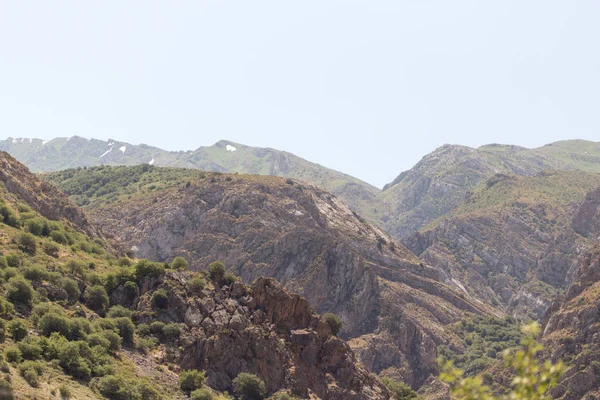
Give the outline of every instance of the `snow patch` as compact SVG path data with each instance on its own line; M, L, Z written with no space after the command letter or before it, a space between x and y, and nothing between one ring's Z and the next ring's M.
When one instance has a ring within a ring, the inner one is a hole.
M108 146L113 146L114 144L114 142L110 142L109 141Z
M112 146L111 148L101 155L100 158L104 157L106 155L112 151Z
M42 143L42 145L45 145L51 141L47 140L43 140Z
M149 163L147 164L152 165L153 165L155 161L155 160L153 157Z
M17 139L12 139L12 143L15 144L18 142Z
M124 154L126 150L126 146L123 146L118 149Z
M31 144L33 140L31 137L29 140L30 145Z
M20 141L20 143L23 143L25 140L25 138L21 138Z
M227 146L226 144L226 150L231 152L235 152L237 149L237 148L233 146L228 144Z

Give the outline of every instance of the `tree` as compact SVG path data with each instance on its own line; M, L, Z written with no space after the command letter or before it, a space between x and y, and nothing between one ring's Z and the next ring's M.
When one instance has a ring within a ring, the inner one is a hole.
M263 400L266 395L266 387L264 382L256 375L248 373L241 373L232 381L234 392L241 400Z
M340 331L341 331L342 325L342 320L336 315L332 313L326 313L322 316L325 321L330 327L334 335L337 336Z
M392 394L394 400L403 400L416 399L417 395L415 391L412 390L410 386L409 386L403 382L399 382L389 378L383 378L381 379L384 384Z
M109 305L109 299L106 291L104 287L100 285L96 285L87 288L85 292L84 297L86 303L90 308L99 313L103 313Z
M35 236L29 233L22 233L19 237L18 242L19 248L24 252L30 255L35 255L37 248L37 244Z
M220 284L225 274L226 270L225 265L222 261L216 261L209 264L209 269L210 279L214 282L216 282Z
M30 307L32 303L33 297L35 292L30 282L25 279L21 277L12 277L8 282L8 291L7 296L8 300L15 304L21 304Z
M197 389L199 389L203 386L205 379L205 372L196 370L188 370L180 372L179 381L179 385L182 391L189 393Z
M188 269L189 265L186 259L182 257L175 257L172 262L171 264L171 268L173 269L180 270L184 270Z
M511 383L511 391L503 397L494 397L489 386L484 385L481 377L464 377L464 371L454 368L451 361L447 362L442 369L441 380L451 384L452 399L479 400L550 400L550 396L546 394L548 390L555 386L565 370L563 363L553 364L549 361L541 362L535 356L544 348L536 339L540 332L540 326L535 322L522 328L523 336L521 343L522 349L514 353L509 350L504 350L504 356L507 367L514 371L515 375Z

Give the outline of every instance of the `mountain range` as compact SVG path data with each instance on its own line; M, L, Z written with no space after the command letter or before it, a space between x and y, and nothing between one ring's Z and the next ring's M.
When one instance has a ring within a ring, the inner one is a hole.
M543 340L550 346L544 357L568 361L569 369L560 387L552 392L553 398L571 399L592 398L600 385L595 379L600 353L595 350L596 332L597 241L599 237L600 144L578 140L558 142L535 149L496 144L473 148L451 145L441 146L380 190L353 178L278 150L253 148L226 141L191 152L168 152L141 145L73 138L48 141L10 139L0 144L35 170L44 172L35 185L54 187L71 197L70 213L86 218L87 234L103 236L107 250L169 264L176 256L189 260L191 270L201 271L214 260L223 260L228 270L248 284L262 276L275 278L291 291L301 294L318 313L335 312L343 322L340 334L357 360L373 373L407 383L427 398L445 398L448 390L435 379L438 369L436 356L458 357L469 373L484 373L487 368L497 368L500 351L519 342L511 327L520 321L533 319L544 323ZM461 327L474 325L475 332L491 332L491 325L508 332L493 339L465 334ZM14 191L10 172L3 177L6 187ZM374 384L367 391L383 391ZM227 390L231 382L218 388ZM494 345L493 353L484 347Z

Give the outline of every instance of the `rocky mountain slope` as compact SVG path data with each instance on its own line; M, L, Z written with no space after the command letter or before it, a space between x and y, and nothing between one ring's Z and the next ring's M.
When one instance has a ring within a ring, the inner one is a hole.
M363 219L332 194L298 181L273 177L204 173L166 168L106 167L56 173L47 177L75 198L88 197L87 210L93 221L117 241L135 249L138 256L167 261L176 256L185 256L196 270L215 259L223 259L229 270L249 282L260 276L275 277L288 288L302 294L318 312L332 311L341 316L343 323L342 337L347 338L361 361L372 371L401 379L418 388L436 369L436 345L462 346L461 340L444 327L468 315L494 312L473 299L452 283L442 269L426 266L385 232ZM97 191L92 193L86 183L98 181L104 175L121 184L115 185L116 192Z
M58 138L48 141L24 138L9 138L0 142L0 149L8 152L35 172L47 172L79 167L107 165L130 165L147 164L159 166L181 167L231 173L271 175L299 179L318 186L343 198L354 209L365 215L377 214L379 206L377 196L380 190L358 179L305 160L289 153L268 148L258 148L227 141L220 141L212 146L201 147L193 151L171 152L143 144L135 145L115 140L104 141L74 136L70 138Z
M319 317L302 297L288 292L274 280L262 278L247 287L234 277L226 283L211 278L207 272L177 270L180 266L115 256L99 235L87 235L96 231L79 208L53 186L39 179L6 153L0 154L0 320L0 370L0 391L2 398L145 399L187 399L191 386L200 387L214 399L225 399L223 392L231 392L234 378L244 371L264 380L267 395L279 392L292 393L303 398L337 399L389 399L389 392L380 381L359 363L348 345L334 335L330 324ZM204 371L206 379L196 378L185 387L178 382L189 370Z
M540 319L557 294L567 289L575 274L577 259L589 241L572 227L573 218L589 192L600 185L600 175L578 171L558 172L544 172L535 176L497 175L467 194L465 198L457 207L424 229L404 239L404 244L429 264L442 268L453 278L460 282L470 294L490 304L501 307L518 317ZM593 219L585 219L586 226L579 227L583 231L594 224Z

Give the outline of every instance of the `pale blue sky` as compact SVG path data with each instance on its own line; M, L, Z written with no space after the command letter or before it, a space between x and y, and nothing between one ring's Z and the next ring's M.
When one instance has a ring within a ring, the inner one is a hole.
M0 1L0 136L49 138L74 135L149 144L171 150L192 149L226 139L250 145L282 149L381 186L418 161L423 155L446 142L475 146L492 142L537 146L560 139L581 138L600 141L600 1L554 0L483 1L411 0L195 1Z

